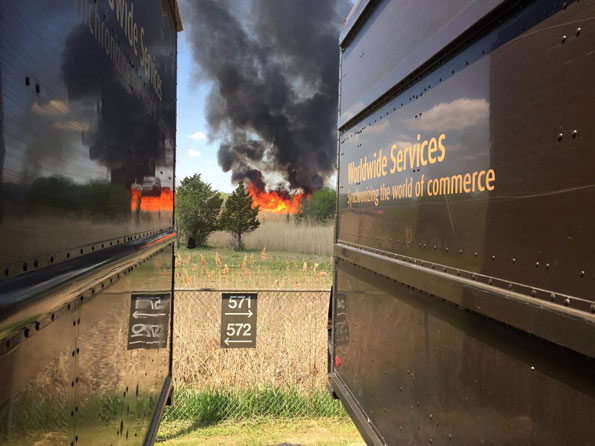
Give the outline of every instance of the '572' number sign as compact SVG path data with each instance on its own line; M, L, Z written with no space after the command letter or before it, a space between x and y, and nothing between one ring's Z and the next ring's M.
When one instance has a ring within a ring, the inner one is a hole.
M221 348L251 348L256 347L257 296L257 293L222 293L222 300L221 323Z

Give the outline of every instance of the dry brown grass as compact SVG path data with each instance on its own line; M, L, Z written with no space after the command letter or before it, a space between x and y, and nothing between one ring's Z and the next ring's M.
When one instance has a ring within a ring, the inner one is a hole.
M254 231L245 235L244 244L246 249L261 249L265 248L278 251L289 251L301 253L310 253L332 255L333 234L334 228L328 225L295 224L292 219L267 217L264 220L260 214L261 223L260 227ZM229 232L217 231L208 238L207 245L219 248L234 248L234 240Z
M327 319L329 292L259 292L258 299L257 334L256 348L242 349L224 349L220 347L220 328L221 294L216 292L197 292L184 291L176 293L175 329L174 375L177 387L191 385L194 389L215 388L243 390L287 387L304 391L321 390L324 386L326 377Z
M291 290L305 290L296 292L280 291L258 293L257 345L256 349L221 349L220 342L221 293L213 291L176 291L174 373L177 385L191 385L194 389L209 388L241 389L291 387L306 391L323 388L326 377L327 318L333 264L330 256L300 254L267 250L240 252L229 249L188 249L182 248L176 252L176 289L201 288L251 290L260 289ZM307 290L323 290L317 292Z

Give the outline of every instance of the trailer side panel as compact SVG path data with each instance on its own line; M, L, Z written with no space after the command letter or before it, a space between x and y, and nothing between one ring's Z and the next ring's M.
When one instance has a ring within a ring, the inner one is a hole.
M595 355L595 256L590 248L595 242L590 222L595 218L594 153L590 148L595 135L589 120L593 94L593 5L582 2L497 2L458 28L460 35L433 43L434 52L421 54L414 45L388 50L389 43L398 47L401 39L390 39L403 29L425 30L435 11L418 8L400 8L401 2L379 1L342 41L341 97L339 111L339 205L335 251L337 269L333 300L330 386L346 404L370 444L419 444L456 438L460 444L591 444L595 431L590 419L595 411L592 359ZM364 57L352 44L369 52L376 61L401 50L399 61L414 60L407 70L376 91L379 76L364 75L382 67L365 67ZM461 4L445 26L459 19L474 5Z

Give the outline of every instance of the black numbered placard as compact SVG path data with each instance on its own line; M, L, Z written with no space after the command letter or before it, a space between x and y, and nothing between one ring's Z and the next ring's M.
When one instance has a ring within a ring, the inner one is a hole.
M257 309L257 293L222 293L221 328L221 348L252 348L256 347Z
M141 348L148 349L163 348L167 346L170 307L170 293L155 293L153 294L131 294L131 301L128 340L128 350Z

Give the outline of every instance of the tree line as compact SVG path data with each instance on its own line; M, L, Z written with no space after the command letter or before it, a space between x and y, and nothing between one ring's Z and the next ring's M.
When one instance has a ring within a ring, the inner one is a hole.
M192 176L184 178L176 191L176 222L180 234L185 237L187 247L192 248L205 245L208 237L213 231L222 230L230 232L234 238L238 249L243 249L243 235L254 230L260 226L258 218L259 206L253 206L252 198L241 181L235 190L225 200L220 192L212 189L211 185L201 180L200 173ZM326 186L313 193L308 199L302 199L300 211L296 214L295 219L297 223L319 223L326 224L334 221L336 206L336 194L334 190Z

